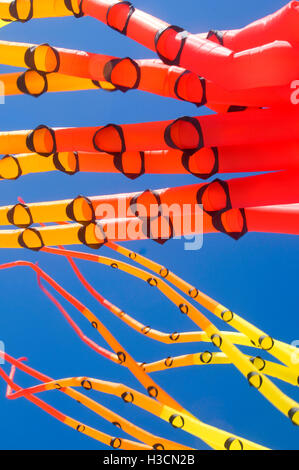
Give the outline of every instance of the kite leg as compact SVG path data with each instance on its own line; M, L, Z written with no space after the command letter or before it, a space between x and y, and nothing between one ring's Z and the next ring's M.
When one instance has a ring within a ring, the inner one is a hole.
M225 31L223 32L214 30L209 32L208 39L216 42L236 52L260 46L264 44L270 43L276 40L281 40L295 43L299 43L299 32L298 28L299 16L299 1L291 1L277 11L248 25L243 28L236 30Z
M135 8L129 2L118 2L102 0L84 0L81 5L81 13L95 17L109 26L135 40L151 50L157 52L160 58L169 65L178 65L218 84L229 90L237 88L241 89L288 84L298 73L299 52L286 41L274 42L236 54L230 49L189 33L176 26L172 26Z

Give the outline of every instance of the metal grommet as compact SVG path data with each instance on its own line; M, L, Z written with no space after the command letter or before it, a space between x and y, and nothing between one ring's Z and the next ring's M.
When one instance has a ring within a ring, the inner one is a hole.
M172 341L177 341L179 339L180 335L178 332L173 332L175 333L170 334L170 336L169 336Z
M117 352L117 355L119 360L121 364L125 363L126 359L126 354L124 352L120 351L121 352Z
M157 398L158 394L158 391L156 387L152 386L151 386L147 388L147 391L150 397L155 398Z
M247 375L247 379L249 383L249 385L257 389L258 389L261 387L263 380L261 376L258 372L251 372Z
M226 322L227 323L228 323L232 320L234 316L233 312L232 312L229 310L224 310L221 312L221 316L222 320Z
M169 357L165 359L164 363L166 367L171 367L173 364L173 358L171 357Z
M144 326L141 330L142 333L146 335L150 332L151 328L150 326Z
M243 450L244 447L242 441L233 437L232 437L230 438L229 438L225 441L224 446L226 450Z
M188 314L189 309L187 305L185 304L181 304L180 303L179 308L182 314Z
M78 432L84 432L86 428L85 427L84 425L80 424L79 423L76 429Z
M299 408L295 407L293 407L288 411L288 415L294 425L299 426Z
M169 271L168 269L163 267L163 268L160 269L159 274L162 278L167 278L168 274L169 276Z
M274 345L274 341L273 338L267 335L262 335L259 339L258 341L261 348L264 350L268 351L272 349Z
M183 417L177 414L173 414L169 419L170 424L175 428L179 428L180 429L184 427L185 422Z
M212 342L216 347L220 348L222 344L222 339L220 335L216 334L212 335L211 338Z
M92 385L90 381L86 379L85 379L81 382L81 386L86 390L90 390L92 389Z
M156 444L154 444L153 447L154 450L165 450L165 448L162 444L158 443Z
M124 402L128 403L132 403L134 401L134 397L132 393L130 392L125 392L121 395L121 399L122 398Z
M110 423L120 429L122 429L121 424L120 423L115 421L115 422Z
M192 298L194 299L198 296L199 292L198 289L194 288L192 288L188 291L188 295Z
M112 447L116 449L121 447L122 443L122 440L119 438L115 438L111 440L110 445Z
M265 368L266 364L265 360L259 356L254 357L250 358L250 360L255 367L260 371L261 371Z
M212 360L213 354L209 351L204 351L204 352L199 355L201 356L199 356L202 363L207 364L211 362Z

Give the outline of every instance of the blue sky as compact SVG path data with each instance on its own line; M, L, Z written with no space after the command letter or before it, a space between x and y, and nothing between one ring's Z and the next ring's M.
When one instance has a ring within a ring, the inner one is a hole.
M237 242L221 234L204 236L203 248L198 251L184 251L184 240L173 240L161 246L151 241L135 242L128 245L137 251L166 265L181 276L275 337L288 342L299 339L298 322L298 270L299 254L297 237L284 235L248 234ZM4 341L7 352L16 357L27 355L32 366L55 378L84 375L128 384L142 390L128 371L98 356L80 341L55 308L38 289L35 275L26 268L0 272L1 295L0 340ZM206 422L276 449L298 449L298 429L253 389L233 366L207 366L172 370L153 374L154 379L190 411ZM193 105L136 91L110 94L99 91L85 91L75 93L49 94L36 99L27 96L9 97L0 108L1 131L29 129L43 123L52 126L84 126L172 119L185 115L194 116L199 112ZM33 202L76 197L79 193L89 196L196 183L196 179L190 175L180 176L144 176L132 182L121 175L79 174L74 176L52 173L25 176L17 182L1 182L1 204L15 204L19 195L27 202ZM34 20L26 24L13 24L1 30L1 39L39 44L46 42L56 46L136 58L154 57L152 53L91 18ZM101 444L66 427L23 399L9 401L5 399L5 386L0 382L0 449L105 449ZM177 0L135 0L135 6L192 32L238 28L283 6L284 1L270 0L243 2L232 0L208 0L181 2ZM164 298L136 279L91 263L80 262L83 273L102 294L141 321L163 331L188 331L196 328ZM44 269L91 308L137 360L148 362L172 355L195 352L206 349L206 345L177 345L166 347L129 330L93 300L76 279L66 261L46 254L1 249L0 254L1 263L21 259L36 261ZM137 409L128 409L119 400L99 395L100 401L153 432L200 449L205 447L198 439L176 430ZM90 425L113 433L116 429L55 391L44 396L55 406ZM105 346L103 342L73 308L63 303L86 334ZM298 390L277 382L285 392L298 399ZM22 386L33 384L19 373L17 377ZM106 247L101 253L113 256Z

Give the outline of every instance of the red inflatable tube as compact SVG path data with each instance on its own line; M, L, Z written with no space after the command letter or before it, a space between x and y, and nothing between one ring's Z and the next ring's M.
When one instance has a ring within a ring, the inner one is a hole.
M205 179L217 173L228 173L251 172L283 170L290 168L299 169L299 162L298 158L299 146L298 141L272 143L268 144L203 148L197 151L183 152L179 150L150 151L142 152L126 152L114 156L106 153L98 154L78 153L79 171L90 172L105 172L110 173L119 172L131 179L135 179L143 174L179 174L188 173L200 178Z
M26 361L26 358L20 358L17 360L5 353L1 354L4 360L12 365L9 375L0 367L0 376L7 383L6 396L7 399L16 399L19 397L23 397L45 411L50 415L65 424L80 432L84 433L93 437L96 435L96 439L114 448L115 438L92 428L88 427L64 414L34 395L37 391L40 392L47 390L44 385L39 385L35 387L23 388L16 384L14 380L16 369L19 369L28 375L35 378L44 383L53 381L53 379L23 364L22 361ZM128 425L128 429L130 434L140 440L140 434L151 439L156 437L136 426L135 427L135 432L131 432L132 423L124 419L117 414L113 412L101 405L97 403L97 412L101 411L105 416L106 420L113 422L113 420L121 421L124 426ZM122 449L129 450L133 449L136 450L149 450L154 447L125 439L118 439ZM81 394L77 392L72 391L71 397L76 396L79 403L80 403ZM68 388L62 387L58 387L61 392L68 394ZM184 447L179 445L179 447Z
M28 267L35 271L39 279L42 277L48 284L66 300L82 313L86 309L83 304L78 301L62 287L51 277L37 266L32 263L28 262L17 261L15 262L4 264L0 266L0 270L10 268L21 266ZM60 306L59 309L62 314L67 321L71 326L79 337L84 342L98 353L107 359L111 360L116 362L116 356L115 354L100 346L86 336L82 332L75 322L71 318L65 310ZM46 295L58 306L58 302L53 297L44 287L40 285L43 290L48 293Z
M160 60L134 60L128 57L122 58L67 49L55 48L48 45L37 46L28 44L24 54L26 63L30 70L40 74L40 79L44 81L44 88L40 94L47 91L48 85L46 72L50 73L55 70L65 76L72 76L92 80L94 84L100 87L100 82L105 81L113 84L115 88L125 92L133 89L137 89L163 96L191 102L199 106L206 104L215 107L219 102L227 105L254 106L258 107L285 104L290 104L290 86L273 87L248 90L240 90L228 91L222 87L206 80L194 73L177 66L168 66ZM26 82L26 75L22 74L16 80L16 87L20 92L37 96L34 91L30 92ZM24 43L19 45L24 52ZM13 47L18 49L18 45L14 43Z
M193 37L187 38L183 50L180 57L179 65L185 68L203 76L207 79L220 85L229 90L287 85L293 81L298 76L299 70L298 62L299 56L299 49L285 41L277 41L244 51L236 53L222 46L218 46L207 40L200 40ZM170 56L169 49L165 46L165 55ZM178 38L174 44L178 49L179 42Z
M299 169L298 150L299 152L299 141L285 141L283 142L271 143L257 145L231 146L218 147L218 173L256 172L263 171L271 171L287 169ZM208 158L198 158L199 165L206 163L205 169L208 170Z
M184 409L162 389L148 376L146 372L142 370L138 364L126 350L121 345L97 317L94 317L96 321L91 322L93 315L82 303L69 293L52 278L46 273L33 263L25 261L17 261L15 262L7 263L0 265L0 270L2 270L22 266L31 268L43 279L89 320L93 327L98 331L110 347L117 355L120 363L124 363L135 377L147 390L149 386L154 386L159 395L159 399L162 403L166 402L169 406L173 406L177 409ZM109 359L115 360L115 355L109 351L99 346L98 346L97 351L103 356ZM124 360L119 359L124 355Z
M211 212L233 208L241 208L282 204L290 204L299 202L299 187L298 182L299 174L299 170L294 171L283 171L252 176L241 178L236 178L226 181L216 180L200 188L196 199L203 204L204 210Z
M238 240L248 232L285 234L294 235L299 235L299 204L293 204L289 205L281 205L253 208L237 209L233 209L217 212L210 216L204 212L203 217L203 223L198 231L199 225L195 214L191 217L182 215L180 221L178 216L171 219L174 230L172 233L166 223L153 224L151 234L138 229L138 235L134 240L138 240L150 238L155 241L164 242L175 236L188 236L198 233L208 234L220 232L227 235L236 240ZM125 220L116 220L103 224L108 234L115 231L116 235L114 239L120 241L129 241L133 239L129 238L130 231L129 226L133 224L132 218ZM51 252L52 248L45 248L42 250ZM136 228L141 224L136 219L136 221Z
M79 172L119 173L130 179L135 179L145 174L190 174L198 178L206 179L217 173L231 173L269 171L298 168L298 161L299 141L286 141L285 142L269 143L257 145L229 146L205 148L198 150L183 151L179 150L137 151L129 151L113 155L103 152L96 153L70 152L57 153L50 157L47 163L43 157L36 154L29 154L4 156L0 161L0 174L2 179L16 179L24 174L58 170L71 176ZM46 163L46 169L42 166Z
M64 423L67 417L67 416L37 397L30 395L26 395L26 399L45 411L50 415L60 421ZM13 379L15 371L15 367L21 368L19 366L20 362L15 360L16 366L12 367L10 375L7 375L4 370L0 367L0 376L4 379L7 384L7 390L6 397L10 399L11 390L20 391L24 390L21 387L14 383L12 379ZM12 358L5 354L5 358L8 362L12 362Z
M247 232L271 233L295 235L299 235L299 204L292 204L290 205L280 205L254 208L238 209L233 209L223 212L215 213L212 219L212 223L213 229L208 228L207 232L219 231L238 239Z
M97 219L113 217L129 217L136 216L142 219L154 219L160 213L167 216L167 210L180 211L189 205L192 213L198 204L202 204L205 211L209 213L236 208L241 208L296 203L299 199L299 187L298 183L299 170L296 171L284 171L240 178L236 178L224 181L217 179L211 183L190 185L158 190L147 190L143 192L116 195L112 196L101 196L89 199ZM79 199L74 202L69 202L68 207L74 208L80 206ZM81 197L83 205L87 203ZM74 213L74 221L78 221ZM70 208L66 211L70 214Z
M135 217L144 222L153 221L161 217L166 219L170 217L180 218L184 214L194 214L198 212L201 204L206 213L213 216L218 212L235 208L238 209L279 204L290 204L299 202L299 187L297 183L299 174L299 170L295 171L289 170L227 180L218 179L206 184L198 184L153 190L149 189L141 192L90 197L80 196L72 199L39 203L24 204L20 203L14 206L5 206L0 208L1 225L14 225L21 228L27 228L36 223L51 223L61 221L71 221L80 224L77 228L101 220L103 223L112 220L120 221ZM72 225L67 225L56 230L57 234L72 231ZM78 236L83 240L87 238L82 233L83 228ZM55 238L50 238L52 243ZM100 234L104 240L104 234ZM70 239L74 239L73 235Z
M64 75L90 79L96 82L106 81L114 84L115 88L124 92L136 88L163 96L192 101L199 105L206 103L205 94L205 84L203 79L193 75L188 81L182 77L186 71L179 67L169 67L159 60L134 60L128 57L122 58L67 49L58 48L47 45L34 45L28 44L24 54L24 60L29 68L42 73L46 72L50 73L54 71ZM22 80L18 80L17 84L22 92L26 91ZM24 44L19 45L24 51ZM178 87L180 92L182 96L178 94ZM16 43L13 48L18 48ZM183 81L183 87L179 84Z
M241 106L262 107L289 104L290 100L290 85L278 87L269 87L247 90L238 90L228 91L222 87L180 67L166 65L160 60L134 60L128 57L122 58L67 49L55 48L48 45L37 46L29 44L21 44L13 43L13 50L22 49L25 65L31 68L22 74L9 74L2 76L5 83L5 90L12 94L19 92L37 97L47 92L52 85L56 91L66 88L71 87L70 76L89 81L81 86L90 88L90 80L92 80L93 89L102 88L102 81L114 84L113 90L120 90L124 92L134 89L138 89L159 95L191 102L199 106L206 104L213 109L223 103L228 106L224 110L230 109L230 105ZM9 60L4 63L12 65L23 65L22 61ZM39 83L39 87L30 86L31 82ZM51 74L55 70L63 75ZM65 77L69 77L69 80L65 82ZM11 43L5 43L9 48ZM64 78L59 81L59 76Z
M207 33L199 33L197 36L216 42L236 52L252 48L278 40L282 40L292 42L299 42L298 20L299 14L299 1L291 1L277 11L255 21L240 29L235 30L223 31L212 30ZM81 10L81 14L90 15L107 24L109 17L111 22L119 22L118 29L124 30L124 17L129 14L132 10L129 5L124 5L115 9L111 8L108 16L107 11L110 6L117 3L116 1L83 0L80 7L80 1L78 1L77 12ZM135 9L134 15L144 18L147 17L149 22L154 20L157 27L162 29L169 24ZM121 7L123 10L123 25L120 24L122 20L117 17L117 13L120 13ZM147 47L151 48L150 43Z
M226 165L226 155L230 154L230 150L225 148L219 153L217 149L208 148L204 148L198 151L184 152L177 150L170 150L138 152L125 152L121 154L112 155L105 153L96 154L78 153L79 168L82 172L102 172L113 173L118 172L131 179L135 179L144 174L191 174L199 178L205 179L216 173L220 167L226 172L225 167L230 168L228 172L237 167L243 165L238 163L238 157L243 156L242 150L235 152L236 160L233 156L229 155L229 160ZM247 161L247 165L252 167L256 165ZM243 166L247 167L245 160ZM232 148L233 153L236 149ZM258 167L260 162L257 162Z
M19 133L0 133L0 154L12 153L34 152L47 156L57 152L79 151L88 152L105 152L113 154L128 151L137 151L179 149L184 150L233 145L273 143L286 140L296 140L298 136L299 111L295 106L279 110L265 109L196 117L182 117L174 121L167 121L121 125L109 124L103 127L72 128L52 129L45 126L40 126L33 131L26 131ZM18 139L11 138L18 135Z
M287 85L298 76L299 68L298 64L299 52L297 48L287 41L272 41L268 44L263 41L261 46L237 52L197 35L192 35L178 27L170 25L141 11L136 9L128 2L124 1L116 2L112 0L83 0L80 4L82 14L93 16L113 28L158 53L159 57L166 63L173 65L179 65L200 75L230 90L282 85Z
M270 43L276 40L282 40L297 44L299 43L299 32L298 28L299 16L299 1L291 1L276 12L258 20L239 30L223 31L210 31L207 37L211 40L219 43L236 52L241 51L263 45L263 44Z
M101 347L96 343L84 334L77 324L74 321L63 307L51 293L45 288L41 282L40 276L38 274L38 284L41 290L49 299L56 307L64 317L81 340L89 347L94 350L97 354L103 355L103 351L105 353L104 357L108 358L118 364L118 359L117 355L112 353L104 348Z
M233 107L254 107L258 108L265 107L271 107L286 106L290 104L293 94L295 104L298 103L298 99L299 95L297 91L298 85L295 81L292 89L289 84L285 86L278 86L254 88L245 90L240 90L238 89L229 91L212 82L205 80L206 98L207 106L217 112L237 111L238 109ZM193 75L190 71L190 79L187 75L186 80L194 81L194 92L198 97L198 84L196 88L196 80L193 79ZM191 98L188 100L194 102L193 96L188 94L186 89L185 95ZM184 77L183 76L180 82L183 86ZM222 111L219 107L220 104L224 105ZM190 84L190 94L192 89Z
M61 49L56 49L60 59L59 72L66 75L70 75L85 78L89 78L96 81L106 81L113 84L116 88L124 92L134 89L137 89L156 94L161 96L175 98L194 103L199 106L206 104L206 84L204 79L191 72L185 77L186 73L185 69L178 67L170 67L159 60L134 60L128 57L124 58L118 58L99 54L83 53L79 51L68 51ZM212 96L214 91L210 86L209 94ZM239 92L245 102L244 93ZM226 93L227 98L223 97L224 100L231 97ZM231 105L231 100L226 102ZM218 94L221 94L221 90L218 90Z
M265 232L285 234L299 235L299 204L292 204L290 205L274 206L255 208L249 208L245 210L247 225L249 231L256 232Z

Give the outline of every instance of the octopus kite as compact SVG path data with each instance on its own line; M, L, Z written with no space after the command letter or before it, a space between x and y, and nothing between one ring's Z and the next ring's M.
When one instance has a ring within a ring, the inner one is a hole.
M26 69L18 73L0 74L6 96L25 94L37 98L45 93L100 89L109 92L138 90L210 108L210 115L181 116L173 120L125 124L115 123L76 128L55 128L42 124L34 129L0 132L0 179L14 181L28 174L58 171L70 175L78 173L117 173L133 180L145 174L187 174L196 179L194 184L111 195L82 195L64 200L41 202L19 201L12 205L0 207L0 249L19 248L65 257L80 281L93 297L114 316L142 335L170 346L176 343L207 343L219 349L218 353L203 349L197 353L169 357L150 363L137 362L92 311L36 264L26 261L9 262L0 266L1 270L25 266L36 274L40 288L54 304L81 340L96 353L130 371L145 389L144 394L129 386L88 377L52 378L4 352L0 355L12 367L9 374L0 366L0 375L7 385L7 399L24 397L66 425L115 449L134 450L187 450L191 448L145 430L87 396L84 392L92 390L115 396L202 440L209 448L220 450L263 450L265 446L203 422L194 416L152 379L152 373L172 368L232 363L250 385L295 425L299 426L299 403L284 393L272 378L298 387L299 365L294 361L295 347L274 338L179 277L168 268L117 243L133 240L151 239L161 244L174 237L203 233L223 233L237 240L249 232L299 235L298 136L299 110L295 105L299 74L299 1L292 1L276 12L241 29L192 34L178 26L171 25L136 8L128 1L102 0L2 0L0 4L1 26L14 22L22 23L38 18L91 16L121 34L136 41L155 54L155 59L136 59L129 57L116 57L40 44L0 41L0 64ZM163 332L141 323L105 298L91 286L77 266L75 259L98 263L140 279L169 299L198 329L191 332ZM36 395L48 390L58 390L114 424L116 432L112 435L91 427L56 410ZM45 284L47 284L83 315L109 346L109 351L86 336ZM81 245L93 249L105 247L127 258L129 263L90 252L75 251L63 246ZM40 384L24 389L13 379L16 369L38 380ZM199 305L230 329L221 330L199 309ZM220 173L247 174L229 179L208 179ZM135 440L118 437L119 428ZM278 362L262 358L260 352L266 353ZM244 346L252 349L252 356L241 351ZM184 207L191 208L186 215Z

